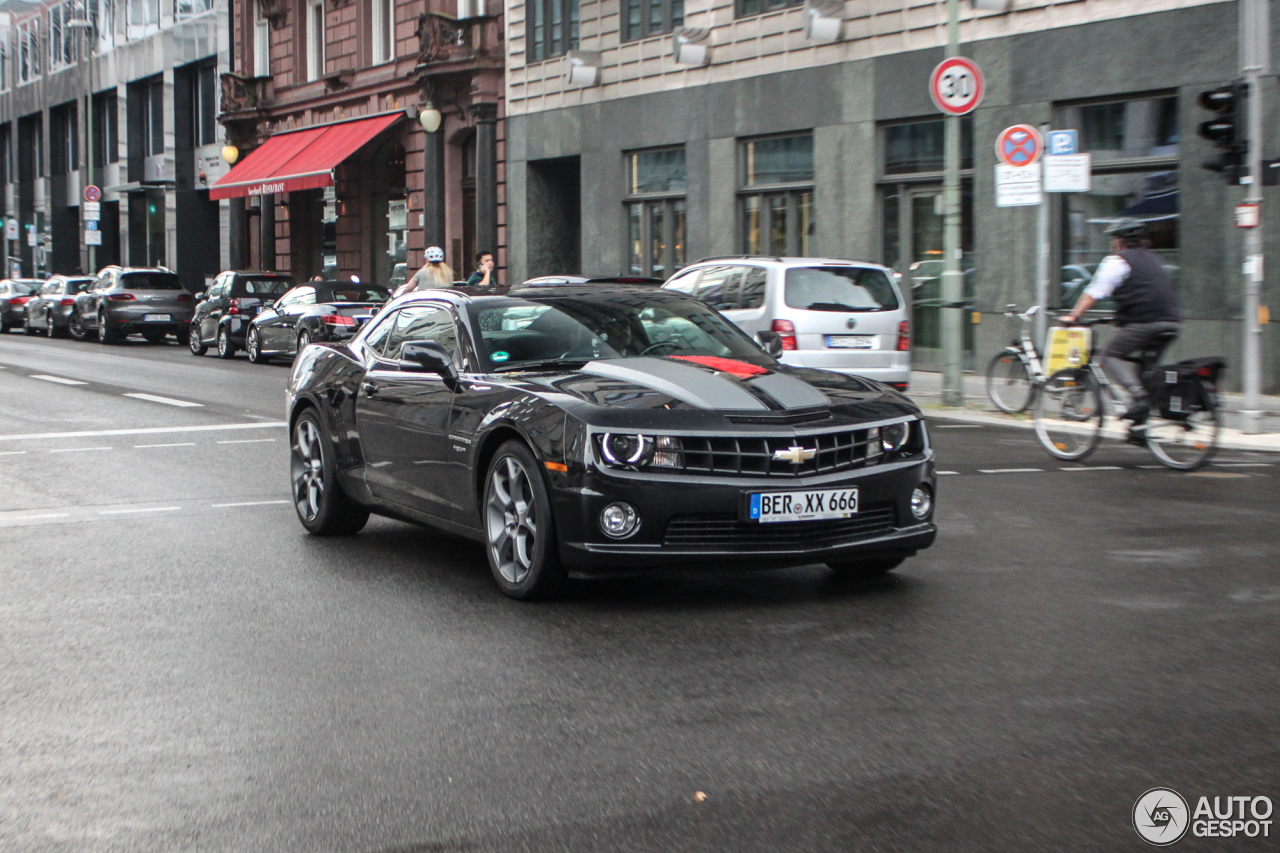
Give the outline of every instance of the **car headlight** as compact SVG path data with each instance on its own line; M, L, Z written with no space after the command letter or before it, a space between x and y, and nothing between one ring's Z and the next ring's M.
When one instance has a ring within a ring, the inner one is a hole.
M601 454L606 464L616 467L637 468L646 466L677 468L681 467L682 444L679 438L671 436L636 434L605 433L601 436L600 443Z
M900 450L905 446L910 435L910 427L908 422L900 422L880 427L879 432L883 450L887 452L895 452Z

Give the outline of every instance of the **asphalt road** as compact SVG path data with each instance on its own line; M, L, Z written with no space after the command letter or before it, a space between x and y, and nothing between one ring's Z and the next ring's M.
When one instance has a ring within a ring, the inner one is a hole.
M1107 444L1082 468L1049 460L1026 430L935 423L941 471L938 544L882 580L842 583L820 566L751 574L673 574L573 585L564 600L530 606L499 595L476 544L376 518L353 540L308 539L288 506L283 366L260 367L133 341L116 347L4 336L0 355L0 851L590 851L1145 850L1130 824L1133 801L1148 788L1167 785L1187 796L1280 795L1280 457L1224 452L1218 466L1191 476L1158 469L1142 450ZM1183 839L1178 850L1275 850L1272 839Z

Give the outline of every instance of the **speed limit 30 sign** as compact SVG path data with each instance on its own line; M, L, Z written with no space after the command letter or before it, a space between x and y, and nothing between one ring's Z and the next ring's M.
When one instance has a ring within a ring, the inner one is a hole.
M934 103L942 112L954 115L964 115L974 110L982 100L985 87L982 74L976 63L966 57L952 57L944 60L935 67L930 80L930 94Z

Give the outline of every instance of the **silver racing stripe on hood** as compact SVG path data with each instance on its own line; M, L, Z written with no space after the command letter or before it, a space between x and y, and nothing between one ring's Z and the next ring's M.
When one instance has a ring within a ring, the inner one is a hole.
M795 377L780 373L769 373L747 380L748 384L758 391L762 391L786 409L804 408L831 405L831 400L821 390Z
M768 410L767 406L749 392L730 379L702 368L670 360L646 357L591 361L580 369L581 373L629 382L651 388L686 403L710 410Z

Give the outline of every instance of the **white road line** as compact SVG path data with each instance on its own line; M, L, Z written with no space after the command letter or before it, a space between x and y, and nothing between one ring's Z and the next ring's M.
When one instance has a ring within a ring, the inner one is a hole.
M99 510L100 515L144 513L153 512L179 511L183 508L174 506L174 507L136 508L128 509L106 510Z
M60 384L73 386L90 384L83 381L69 379L52 375L34 374L29 377L40 380Z
M1082 466L1080 467L1064 467L1058 469L1061 471L1097 471L1122 470L1121 466Z
M961 472L953 471L937 471L936 473L939 475L957 475Z
M237 502L231 503L217 503L210 505L214 508L245 507L252 506L287 504L291 502L284 500L269 500L267 501Z
M0 435L0 441L32 440L68 438L119 436L126 435L149 435L169 433L204 432L269 428L287 428L287 422L255 422L250 423L173 427L140 428L111 430L47 433L39 433Z
M134 445L134 449L159 448L195 446L195 442L189 442L185 443L176 443L156 444Z
M0 456L11 455L19 455L27 453L27 451L4 451L0 452Z
M939 429L978 429L983 428L983 425L977 424L959 424L939 425L935 424L932 428Z
M31 515L14 517L12 520L17 520L21 521L25 520L36 519L65 518L71 515L68 513L53 513L51 514Z
M1220 462L1216 463L1212 463L1213 467L1274 467L1274 463L1248 462Z
M979 469L979 473L990 474L1015 473L1040 473L1044 469L1034 468L1014 468L1010 469Z
M219 444L255 443L268 442L274 442L277 440L273 438L268 438L266 439L255 439L233 440L220 440L215 443Z
M108 451L113 449L110 447L85 447L83 448L61 448L48 450L49 453L70 452L101 451Z
M139 392L124 393L123 396L141 400L159 403L179 407L203 407L203 404L170 398Z

